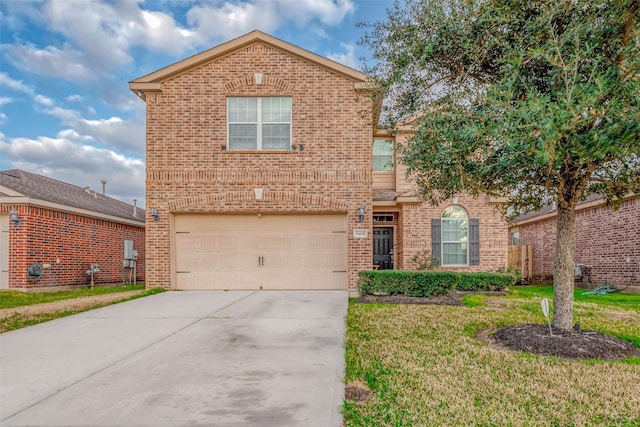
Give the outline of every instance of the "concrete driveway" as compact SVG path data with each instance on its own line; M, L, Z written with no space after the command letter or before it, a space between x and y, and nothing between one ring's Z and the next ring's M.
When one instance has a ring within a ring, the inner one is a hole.
M345 317L348 297L347 291L191 291L164 293L91 311L0 335L0 426L229 426L340 426L343 391Z

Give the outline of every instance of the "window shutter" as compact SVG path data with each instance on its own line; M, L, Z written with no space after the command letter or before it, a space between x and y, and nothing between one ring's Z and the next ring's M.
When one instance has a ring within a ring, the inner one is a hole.
M431 223L432 233L432 251L431 256L437 259L442 265L441 244L441 219L432 219L432 225Z
M469 265L480 265L480 244L479 223L479 219L469 219Z

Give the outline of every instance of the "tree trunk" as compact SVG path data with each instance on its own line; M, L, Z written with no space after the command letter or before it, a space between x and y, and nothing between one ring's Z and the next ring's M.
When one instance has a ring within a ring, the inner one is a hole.
M553 326L560 329L567 330L571 330L573 323L572 313L574 297L574 265L575 243L575 210L572 208L559 208L558 207L557 219L556 244L554 266L554 294L553 317Z

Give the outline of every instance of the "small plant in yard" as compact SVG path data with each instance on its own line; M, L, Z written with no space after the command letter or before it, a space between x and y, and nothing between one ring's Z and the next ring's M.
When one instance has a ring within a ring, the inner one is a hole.
M552 287L516 287L509 296L464 297L467 306L370 304L350 304L347 320L346 361L346 384L358 384L359 394L344 403L345 425L350 426L429 426L508 425L535 426L562 425L589 426L593 425L620 426L640 425L640 408L639 353L623 360L607 361L599 359L579 360L509 351L497 345L490 339L492 331L511 325L539 324L549 336L544 317L540 310L540 300L553 294ZM612 294L604 297L576 296L575 315L582 328L603 332L640 345L640 295Z
M417 253L412 257L412 261L417 265L416 270L434 270L440 267L440 261L436 258L432 256L430 251L424 249L424 251Z

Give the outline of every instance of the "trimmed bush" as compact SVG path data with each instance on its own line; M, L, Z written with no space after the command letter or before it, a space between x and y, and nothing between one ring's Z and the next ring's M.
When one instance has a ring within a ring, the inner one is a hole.
M359 285L361 295L369 294L376 295L392 295L399 294L411 296L427 297L446 294L455 288L458 278L458 274L453 272L443 271L412 271L390 270L368 270L359 272Z
M498 291L515 284L516 279L514 275L499 273L459 273L447 271L413 271L391 270L366 270L359 272L359 287L361 295L401 295L425 297L444 295L455 289L463 291Z
M457 285L457 289L463 291L499 291L515 284L516 278L514 275L501 273L477 272L479 273L460 273Z

